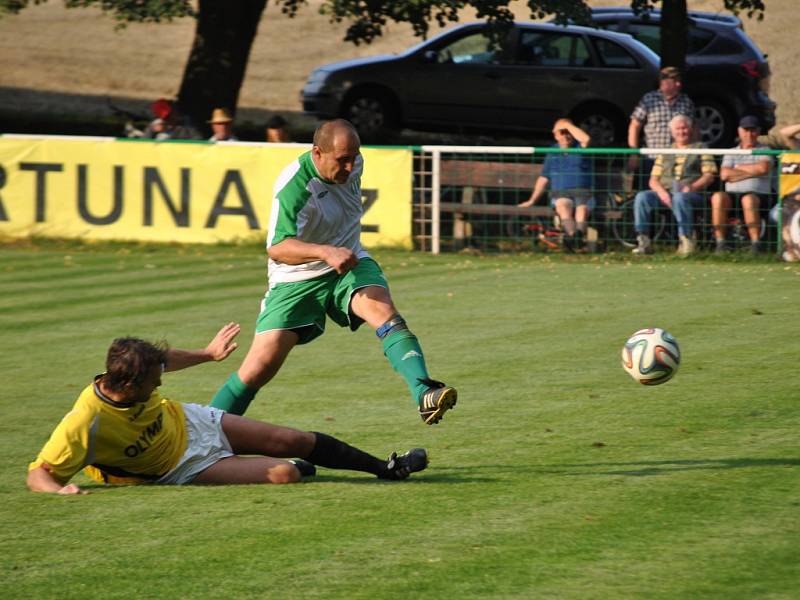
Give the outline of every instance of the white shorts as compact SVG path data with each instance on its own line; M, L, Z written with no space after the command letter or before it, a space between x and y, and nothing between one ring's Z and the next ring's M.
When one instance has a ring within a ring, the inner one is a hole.
M197 475L220 460L234 455L232 448L222 429L222 417L226 412L216 408L196 404L184 403L185 424L187 432L187 448L175 467L155 482L159 484L167 484L180 485L191 483Z

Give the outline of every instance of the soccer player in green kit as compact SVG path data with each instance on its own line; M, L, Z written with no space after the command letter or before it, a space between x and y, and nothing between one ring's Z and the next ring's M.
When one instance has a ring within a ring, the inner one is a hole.
M374 329L389 363L405 380L424 422L433 425L457 402L457 390L429 377L420 345L393 303L386 280L379 266L362 247L360 240L360 223L362 215L361 182L363 163L358 134L349 121L339 119L322 123L315 131L312 148L285 168L275 182L267 242L269 287L263 301L252 344L238 371L232 374L213 399L211 406L242 415L259 389L273 378L294 346L310 342L324 332L326 315L339 325L355 331L364 321Z

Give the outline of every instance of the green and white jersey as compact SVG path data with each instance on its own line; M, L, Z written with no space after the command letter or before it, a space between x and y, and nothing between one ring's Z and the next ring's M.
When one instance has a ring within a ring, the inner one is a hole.
M295 238L300 241L350 248L359 259L369 256L360 243L361 220L363 213L361 194L361 177L363 170L363 158L360 154L356 159L353 170L346 183L342 184L326 181L320 176L312 159L311 152L306 152L282 171L274 185L271 213L267 238L267 248L287 238ZM314 261L297 265L291 265L275 262L270 258L268 262L268 273L270 286L278 283L308 280L333 270L325 261Z

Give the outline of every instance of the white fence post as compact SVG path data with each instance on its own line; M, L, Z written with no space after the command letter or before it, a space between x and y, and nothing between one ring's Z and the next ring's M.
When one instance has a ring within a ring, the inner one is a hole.
M432 186L431 209L432 213L431 218L431 253L437 256L440 252L440 166L441 152L438 148L434 148L432 152Z

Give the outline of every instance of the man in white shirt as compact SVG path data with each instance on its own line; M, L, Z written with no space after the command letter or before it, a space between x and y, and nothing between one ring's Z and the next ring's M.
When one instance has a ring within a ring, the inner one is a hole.
M771 193L770 169L772 161L769 155L738 154L724 156L721 168L721 178L725 183L725 192L715 192L711 197L712 215L712 223L716 244L715 253L720 254L727 251L726 240L726 229L728 214L734 201L738 201L741 206L750 241L750 251L757 254L760 250L759 241L761 230L761 220L759 212L762 199ZM757 144L757 139L760 133L760 126L757 118L753 116L743 116L739 123L738 132L740 143L735 149L754 149L767 147Z

